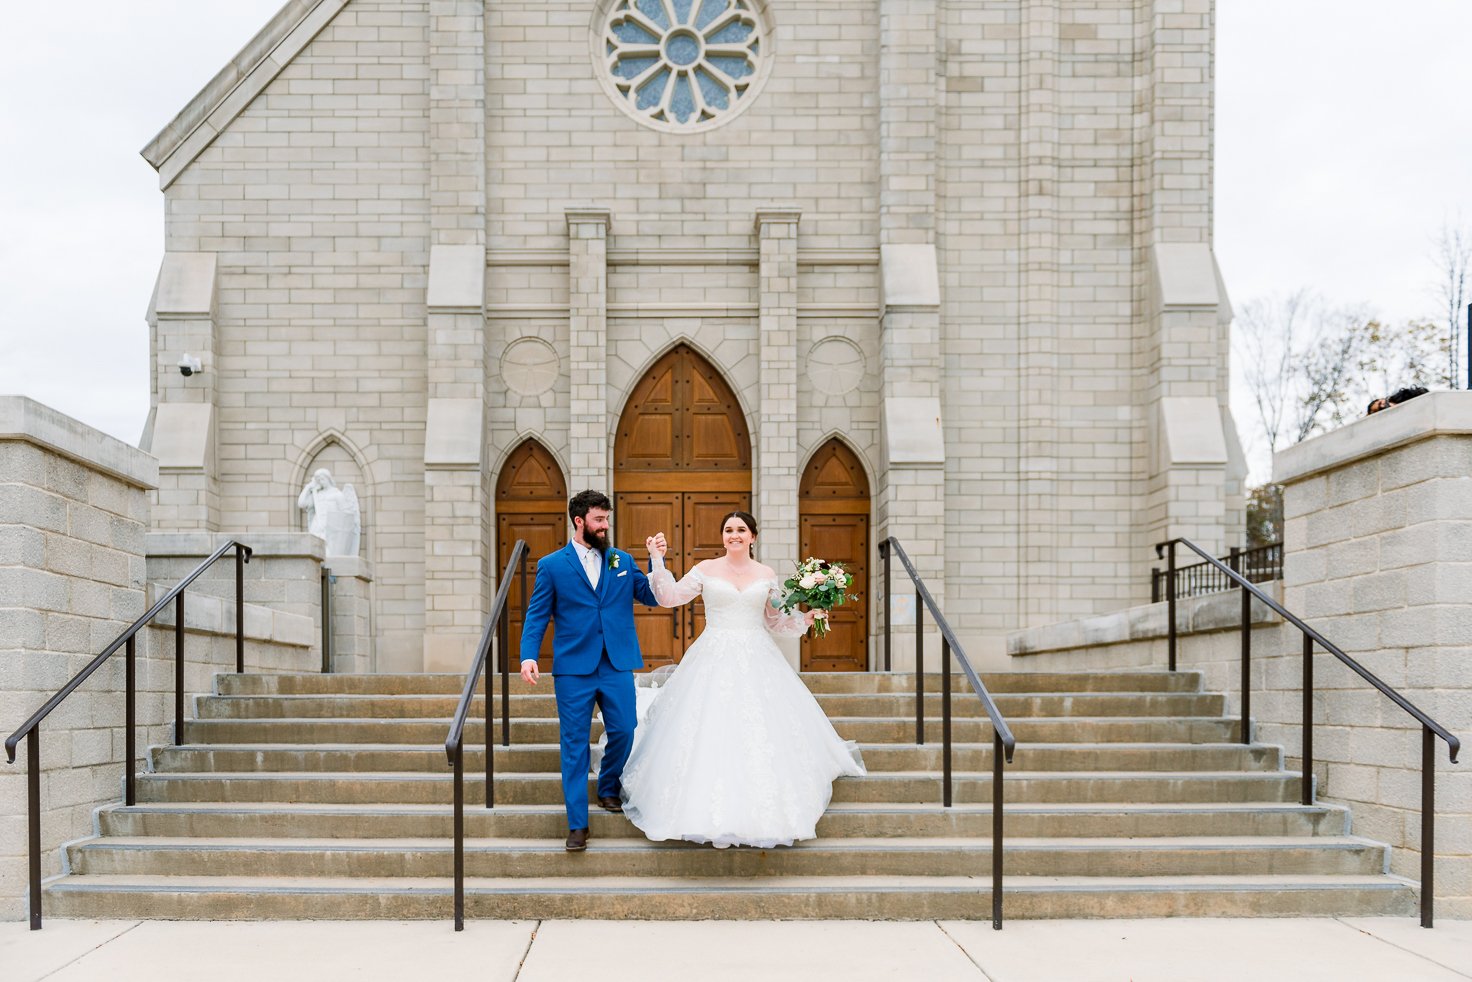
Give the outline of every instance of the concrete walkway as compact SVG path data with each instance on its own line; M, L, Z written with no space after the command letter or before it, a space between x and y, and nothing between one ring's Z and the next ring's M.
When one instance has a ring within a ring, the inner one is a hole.
M1433 931L1422 930L1414 919L1325 919L1015 921L995 933L986 922L618 922L574 921L472 922L458 935L447 922L270 922L48 921L43 932L30 932L24 923L0 923L0 978L7 982L127 982L165 978L208 979L212 982L475 979L479 982L542 982L604 978L633 982L808 979L1010 982L1289 979L1299 982L1353 979L1472 980L1472 921L1444 921Z

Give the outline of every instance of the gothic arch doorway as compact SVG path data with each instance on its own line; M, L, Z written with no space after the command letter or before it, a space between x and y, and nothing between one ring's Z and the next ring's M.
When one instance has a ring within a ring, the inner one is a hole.
M567 496L566 482L561 469L550 452L534 439L527 439L513 450L502 467L496 490L497 542L495 575L499 576L510 557L511 550L517 539L525 539L529 548L527 587L534 582L536 559L562 547L567 541ZM522 596L520 576L515 576L508 596L511 648L517 650L521 633L526 598ZM540 671L552 672L553 629L550 625L538 658Z
M751 443L745 419L734 393L717 370L689 346L681 344L659 359L636 385L619 420L615 441L615 543L643 560L645 537L662 529L670 542L667 564L678 577L700 560L722 555L718 523L727 510L751 507ZM647 668L677 662L704 625L703 603L699 600L674 611L635 605L636 628Z
M840 564L855 576L848 592L860 598L832 610L829 634L820 641L805 637L801 646L801 668L805 671L862 671L867 670L869 581L868 576L870 496L868 481L858 456L836 436L819 448L805 468L800 483L800 556L815 556Z

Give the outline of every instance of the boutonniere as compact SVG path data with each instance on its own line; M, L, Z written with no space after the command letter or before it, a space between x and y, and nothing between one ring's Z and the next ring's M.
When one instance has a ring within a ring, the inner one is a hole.
M607 568L610 570L616 570L620 568L621 562L620 554L610 549Z

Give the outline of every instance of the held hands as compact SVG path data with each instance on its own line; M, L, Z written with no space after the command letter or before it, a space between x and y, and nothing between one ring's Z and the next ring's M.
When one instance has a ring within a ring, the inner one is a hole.
M534 659L528 659L521 662L520 674L523 680L532 685L536 685L540 677L538 662Z
M646 539L646 546L651 557L656 555L663 559L667 552L667 542L663 532L660 532Z

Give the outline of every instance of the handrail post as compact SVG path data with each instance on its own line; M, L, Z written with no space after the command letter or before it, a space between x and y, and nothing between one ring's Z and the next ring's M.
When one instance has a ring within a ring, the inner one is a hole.
M1435 831L1434 794L1435 768L1433 731L1423 724L1422 755L1421 850L1421 876L1420 921L1422 928L1433 928L1434 886L1434 835Z
M916 643L915 667L916 689L916 745L925 745L924 722L924 652L923 629L923 600L917 586L915 598Z
M1001 930L1003 918L1002 887L1003 861L1003 803L1004 799L1003 766L1004 748L1000 732L994 725L993 754L992 805L992 919L994 930Z
M1167 572L1168 640L1168 669L1172 672L1177 670L1176 588L1176 542L1173 538L1168 544Z
M490 671L484 671L485 695L484 751L485 755L485 808L493 809L495 799L494 776L494 697L492 681L493 675Z
M180 591L176 598L175 623L175 681L174 706L175 710L174 745L181 745L183 741L184 727L184 629L185 620L184 592Z
M1301 804L1306 806L1313 804L1313 781L1312 776L1313 754L1313 686L1314 682L1313 661L1313 638L1304 633L1302 648L1302 751Z
M500 606L500 746L511 746L511 596L508 592L505 603ZM522 552L523 571L521 582L522 610L526 611L526 593L527 585L526 568L527 554ZM486 701L490 702L490 672L486 672ZM524 611L520 618L526 624L526 615ZM487 707L487 717L491 713ZM490 738L485 741L490 746Z
M952 733L950 651L949 642L943 635L941 651L942 695L942 718L943 741L942 757L943 765L943 806L947 808L952 807Z
M464 786L463 763L463 738L454 755L453 829L454 841L453 875L454 879L454 924L456 932L464 930Z
M322 653L321 672L327 674L332 672L332 625L331 592L332 575L329 567L324 564L321 568L321 600L320 604L322 621L321 640Z
M235 594L236 636L235 640L236 654L236 674L244 674L244 661L243 572L244 556L243 547L237 543L235 550Z
M891 561L889 543L887 539L880 544L880 553L883 560L884 632L884 672L892 672L891 645L892 597L891 580Z
M1251 710L1251 594L1244 585L1241 589L1241 664L1240 668L1241 680L1241 725L1240 740L1243 745L1250 745L1252 739L1250 718ZM1246 569L1247 565L1244 555L1234 546L1231 550L1232 568L1246 579Z
M507 721L507 746L509 746L510 697L509 692L511 674L509 670L509 664L512 659L508 650L507 657L501 658L503 716ZM527 589L527 561L529 549L524 547L520 555L519 564L520 598L523 614L523 625L525 625L526 611L529 600ZM507 615L509 622L509 609ZM509 608L509 598L507 606Z
M30 930L40 930L42 926L41 857L41 838L39 724L27 736L27 769L29 876Z
M509 663L510 659L509 644L509 603L502 606L498 622L499 661L507 673L503 676L509 683ZM511 747L510 739L509 684L503 683L501 693L503 705L501 724L502 746ZM486 695L488 707L487 714L489 727L489 704L493 697L493 673L486 671ZM487 744L491 743L491 735L488 727Z
M136 699L136 634L127 638L125 652L125 805L130 806L136 805L135 770L136 746L135 741Z

